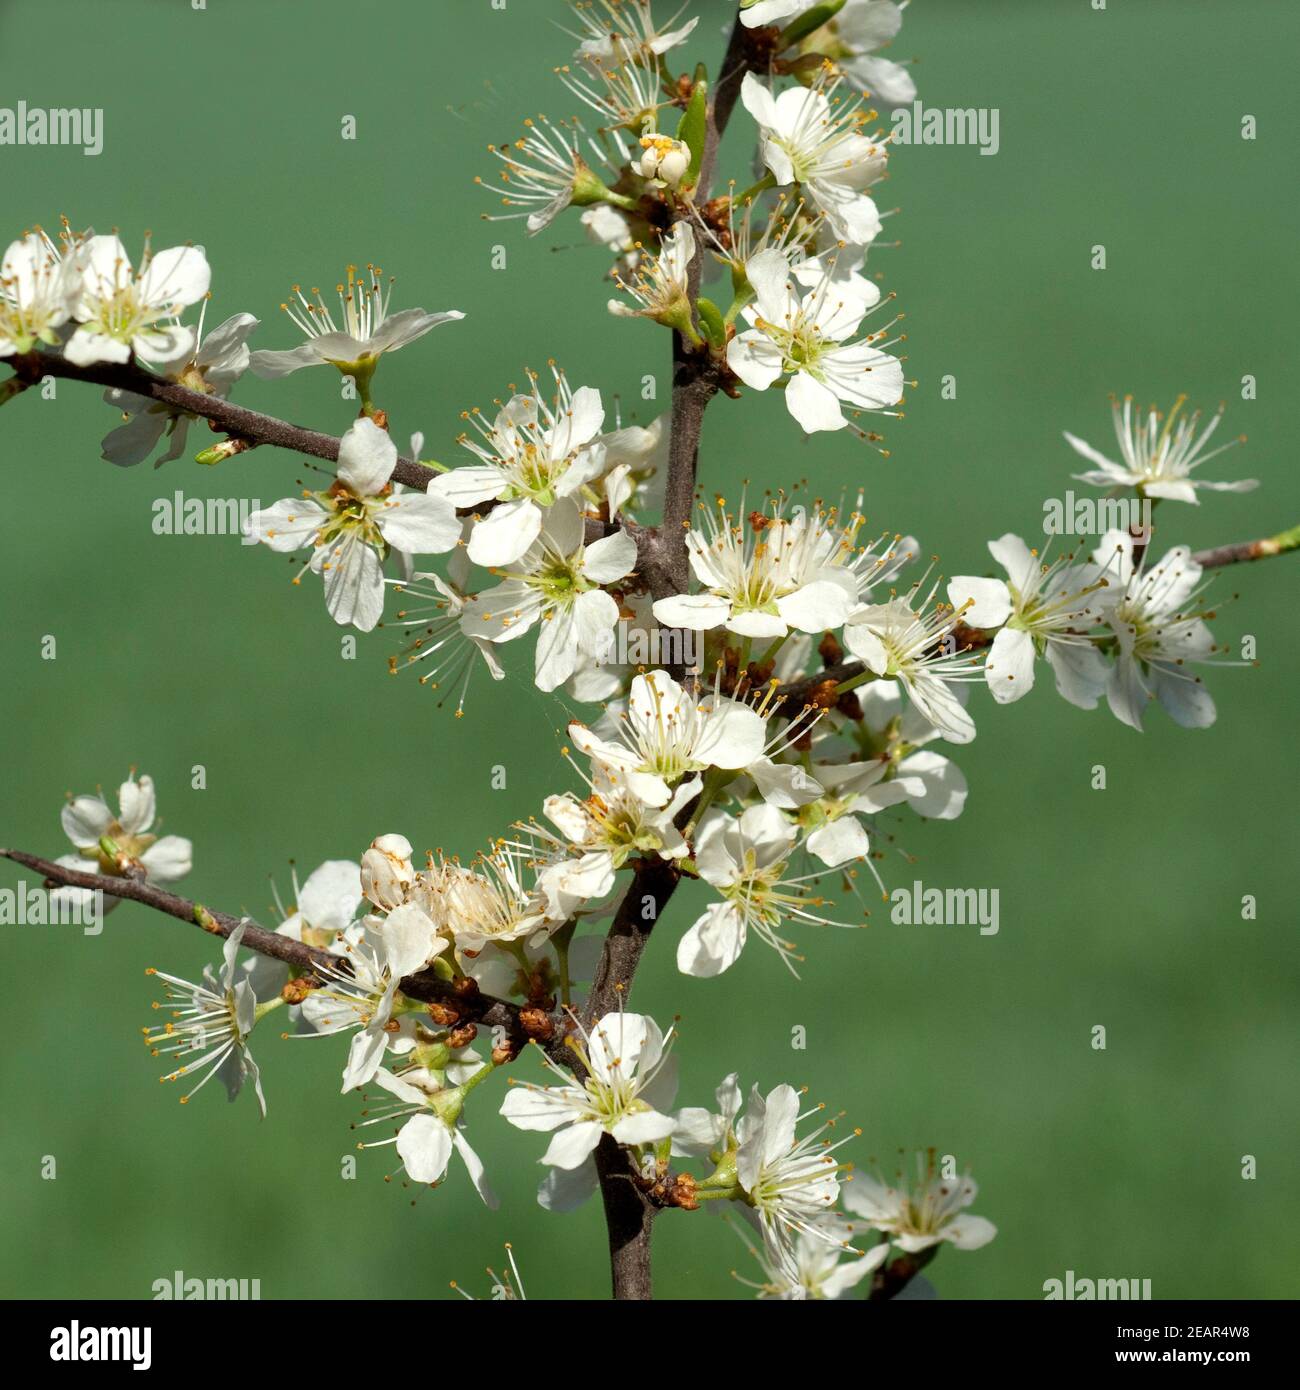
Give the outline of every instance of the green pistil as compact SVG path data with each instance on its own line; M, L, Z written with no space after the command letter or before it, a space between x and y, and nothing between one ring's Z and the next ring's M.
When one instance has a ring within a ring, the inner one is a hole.
M386 544L373 516L370 502L345 491L332 491L315 494L319 501L325 506L333 509L334 515L322 526L317 544L323 546L331 544L342 536L350 532L359 532L363 540L381 551L386 549Z
M566 559L548 565L537 574L525 577L524 583L541 594L548 603L555 606L564 606L572 602L579 595L592 587L573 563Z

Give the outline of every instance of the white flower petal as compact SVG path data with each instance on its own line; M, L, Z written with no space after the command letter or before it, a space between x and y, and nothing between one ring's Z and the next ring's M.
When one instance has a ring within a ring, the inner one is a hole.
M705 978L717 976L734 964L742 952L746 938L745 924L735 907L728 903L714 903L702 914L679 941L676 958L679 970L685 974Z
M998 579L967 576L954 576L947 586L948 600L958 610L969 602L962 615L962 620L971 627L985 629L1000 627L1011 617L1012 603L1007 584Z
M494 568L512 564L523 556L539 535L543 520L542 512L530 499L522 498L500 504L490 513L475 523L468 545L469 558L482 568Z
M444 497L410 492L398 494L387 500L376 516L376 522L386 542L394 548L408 554L441 554L456 548L462 533L462 524L452 503Z
M380 559L373 548L354 534L348 534L332 546L319 548L312 554L312 568L323 575L326 608L339 625L351 624L364 633L372 630L382 617L385 587Z
M189 840L178 836L163 836L140 855L140 862L145 868L150 879L162 882L174 881L187 875L192 869L192 845Z
M447 1125L434 1115L417 1113L408 1120L397 1135L396 1146L410 1179L418 1183L437 1183L445 1175L452 1151L452 1138Z
M595 1150L604 1131L602 1125L594 1121L581 1121L558 1131L552 1139L541 1161L548 1165L564 1169L579 1168Z
M835 392L817 380L808 371L799 371L791 379L786 389L786 401L789 411L806 433L837 430L845 427L846 422Z

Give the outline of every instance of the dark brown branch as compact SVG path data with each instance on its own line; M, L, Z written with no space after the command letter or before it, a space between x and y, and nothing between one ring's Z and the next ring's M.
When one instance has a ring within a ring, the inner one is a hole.
M679 872L669 862L657 859L640 862L618 909L603 950L584 1013L587 1029L608 1012L616 1011L626 1002L639 961L655 924L676 887ZM637 1183L630 1155L606 1135L595 1155L608 1232L613 1297L617 1300L644 1300L652 1298L650 1246L652 1222L659 1207Z
M627 1001L634 975L652 930L676 887L679 875L671 861L654 859L640 861L609 931L584 1012L587 1028L606 1013L618 1010Z
M181 386L136 364L101 363L78 368L61 355L37 350L8 360L17 375L9 380L26 387L36 384L46 375L127 391L208 421L213 429L252 448L267 445L332 462L339 458L340 438L308 429ZM392 477L392 481L424 492L439 472L421 463L399 455ZM638 543L639 566L649 577L655 570L653 531L623 520L620 524ZM587 541L597 540L614 528L599 520L587 521ZM460 511L460 515L487 514L495 504L490 501Z
M696 201L701 204L707 200L715 171L721 141L741 91L743 80L756 56L757 41L752 30L743 25L738 17L735 21L718 75L715 92L707 116L705 147L702 154Z
M653 597L657 599L687 592L690 575L685 537L694 506L699 444L705 410L719 388L719 371L707 352L694 351L675 334L671 430L663 518L648 577ZM673 672L679 679L682 672Z
M33 385L47 375L127 391L162 403L208 421L214 429L251 446L268 445L329 461L338 461L340 439L242 407L224 399L186 388L133 364L100 363L84 367L74 365L61 355L38 350L9 359L19 378ZM399 457L392 480L423 491L438 472L406 457Z
M272 957L308 974L347 969L347 959L268 930L248 918L215 911L137 877L121 877L81 872L15 849L0 849L0 855L41 874L48 886L67 886L102 892L108 900L131 900L225 938L243 924L242 946L260 954ZM480 1023L490 1027L503 1026L519 1041L539 1031L526 1015L537 1011L522 1010L519 1006L443 979L427 969L400 981L401 992L413 999L451 1007L461 1023Z
M623 1301L647 1301L653 1297L650 1245L652 1222L657 1211L637 1185L631 1157L609 1134L604 1134L596 1150L595 1159L607 1229L613 1299Z
M687 591L690 584L685 533L693 510L700 438L705 410L722 383L719 365L708 349L697 349L674 331L671 426L663 519L658 535L642 550L641 572L656 599ZM650 1239L656 1204L635 1183L628 1154L606 1136L597 1151L596 1159L608 1229L614 1299L644 1300L652 1297ZM678 876L675 867L658 860L641 863L620 905L605 944L586 1009L588 1023L625 1003L650 932L675 888ZM719 147L748 66L747 32L737 15L707 115L700 176L694 196L701 205L707 198ZM697 302L703 263L703 246L699 244L688 275L688 291L692 306ZM687 673L677 669L671 673L681 679Z
M885 1301L898 1297L924 1267L932 1261L938 1252L938 1246L933 1246L925 1250L911 1254L904 1254L886 1263L874 1272L868 1297L869 1301Z
M707 348L695 348L675 331L673 343L673 384L670 437L663 519L647 576L655 599L685 592L690 584L685 535L693 512L700 440L705 410L723 382L722 368ZM721 142L750 64L751 35L737 15L706 115L705 142L701 156L700 175L692 197L697 207L706 204ZM693 306L698 299L706 248L699 240L688 274L688 295Z

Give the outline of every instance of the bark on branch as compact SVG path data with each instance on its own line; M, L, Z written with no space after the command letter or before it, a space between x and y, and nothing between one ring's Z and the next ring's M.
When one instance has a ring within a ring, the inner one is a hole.
M46 375L124 391L167 405L208 422L212 429L242 443L248 449L266 445L330 462L338 462L340 438L312 430L182 386L135 364L99 363L84 367L74 365L60 354L37 350L8 359L16 374L0 387L0 403L17 390L2 391L14 381L20 390L38 384ZM391 481L422 492L440 472L422 463L399 455ZM637 543L639 567L653 588L655 535L650 529L625 520L619 523ZM600 539L614 528L598 520L587 521L587 541ZM460 515L486 515L496 504L490 501L460 510Z
M208 421L213 429L253 447L268 445L332 462L338 459L340 441L337 437L311 430L247 408L224 399L186 388L134 364L99 363L83 367L74 365L60 354L38 350L10 358L10 363L19 379L33 386L47 375L130 392ZM406 457L399 457L392 480L423 491L438 472Z
M211 909L142 879L81 872L20 850L4 848L1 856L41 874L47 886L67 886L102 892L107 900L132 900L225 939L243 924L242 946L260 954L278 959L308 975L348 969L347 957L335 955L264 928L247 916L237 916ZM488 1027L503 1026L520 1042L538 1032L535 1010L526 1010L514 1004L449 981L426 969L400 981L401 992L414 1000L453 1006L462 1022L481 1023ZM553 1029L560 1021L550 1020Z
M686 532L693 509L700 439L704 414L723 379L717 362L707 350L695 349L674 331L671 425L663 518L656 540L651 543L641 568L655 599L685 592L690 584ZM619 1300L652 1298L651 1231L656 1205L631 1180L629 1155L606 1137L597 1151L596 1160L608 1228L613 1296ZM586 1010L588 1023L625 1002L650 933L677 885L677 870L663 861L644 861L636 871L607 938ZM749 65L749 32L736 17L707 115L700 178L693 196L697 204L706 202L721 140ZM703 246L698 246L688 277L693 316L703 264ZM687 673L673 670L679 680Z

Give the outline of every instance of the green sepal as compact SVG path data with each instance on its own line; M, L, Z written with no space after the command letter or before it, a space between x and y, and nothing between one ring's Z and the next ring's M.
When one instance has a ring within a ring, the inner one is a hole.
M454 979L455 975L454 971L450 963L444 960L440 956L435 958L430 967L435 975L444 980L450 981Z
M701 296L697 302L697 312L700 325L705 337L712 347L720 350L725 347L727 336L726 327L720 309L711 299Z
M782 33L782 41L787 47L797 43L829 22L844 6L847 0L826 0L794 20Z

